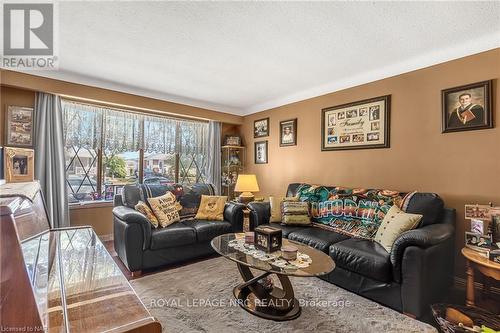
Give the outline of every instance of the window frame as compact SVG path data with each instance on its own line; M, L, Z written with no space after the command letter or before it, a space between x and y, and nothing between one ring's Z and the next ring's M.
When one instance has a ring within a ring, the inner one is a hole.
M97 162L96 178L97 176L96 192L101 195L101 200L80 200L73 205L89 204L93 202L97 203L110 202L113 200L105 200L103 196L105 173L104 175L105 169L103 166L104 158L104 147L105 143L104 136L104 122L101 118L101 138L99 146L96 150L97 156L96 164ZM69 102L92 105L92 106L108 108L116 111L134 113L146 116L153 116L172 119L180 121L193 121L207 124L209 121L187 119L180 117L163 117L157 114L133 111L125 109L120 109L97 104L90 104L68 99ZM181 179L185 179L188 177L181 177L180 172L189 170L189 166L186 170L181 164L181 152L180 154L178 148L174 155L174 167L175 173L173 182L178 184ZM137 183L143 184L144 180L144 159L145 155L144 148L139 148L138 169L138 176ZM189 163L196 165L196 181L204 180L205 176L195 160ZM82 182L74 192L73 186L69 184L67 176L69 165L65 165L66 181L70 186L72 193L78 193L79 188L84 184ZM181 134L181 126L177 125L175 131L176 141L178 145L181 145L179 138ZM76 150L75 156L71 159L79 158L77 152L84 148L75 146L71 146L71 149ZM141 122L141 128L144 128L145 119L144 118L140 120ZM145 132L141 131L142 140L144 141L145 136ZM86 174L83 181L84 181L87 176Z

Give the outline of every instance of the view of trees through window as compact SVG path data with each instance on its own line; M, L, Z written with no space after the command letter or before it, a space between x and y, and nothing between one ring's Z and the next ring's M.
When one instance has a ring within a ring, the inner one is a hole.
M204 151L207 123L157 117L144 119L141 115L120 112L114 109L107 114L107 109L75 102L67 101L62 105L65 113L66 168L69 202L96 200L112 200L115 194L120 193L124 185L138 183L163 185L175 183L190 184L206 181L205 172L206 161ZM156 125L148 132L143 123ZM85 124L76 123L85 120Z

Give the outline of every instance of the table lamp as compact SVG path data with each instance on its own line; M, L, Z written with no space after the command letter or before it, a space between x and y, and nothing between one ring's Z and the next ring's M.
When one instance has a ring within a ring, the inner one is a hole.
M254 196L251 192L260 192L259 187L257 181L256 175L252 174L240 174L238 176L234 191L237 192L241 192L239 198L239 202L246 204L254 200Z

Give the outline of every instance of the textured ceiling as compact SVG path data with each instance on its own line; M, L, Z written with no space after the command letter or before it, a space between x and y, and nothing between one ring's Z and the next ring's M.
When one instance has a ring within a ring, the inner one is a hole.
M490 2L59 2L59 71L38 73L46 76L193 105L236 114L247 114L405 72L500 46L500 2Z

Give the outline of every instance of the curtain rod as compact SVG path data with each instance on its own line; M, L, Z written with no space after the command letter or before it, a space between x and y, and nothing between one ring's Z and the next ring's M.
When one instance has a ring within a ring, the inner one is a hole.
M208 119L195 117L182 116L162 111L144 108L136 107L124 106L117 104L108 103L94 100L90 100L61 94L59 96L68 101L75 103L89 106L93 107L98 106L104 107L115 111L146 115L176 120L183 120L188 121L208 123L209 121Z

